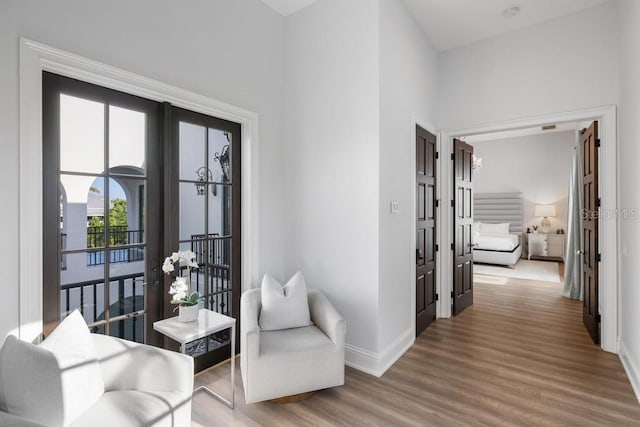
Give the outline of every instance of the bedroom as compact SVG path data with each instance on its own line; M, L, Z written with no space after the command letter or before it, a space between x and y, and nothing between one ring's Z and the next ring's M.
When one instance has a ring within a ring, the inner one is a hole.
M474 199L474 215L473 234L475 274L516 278L558 283L563 282L564 262L566 254L569 204L569 191L574 147L578 139L581 123L563 123L563 124L465 137L465 141L474 147L473 183Z

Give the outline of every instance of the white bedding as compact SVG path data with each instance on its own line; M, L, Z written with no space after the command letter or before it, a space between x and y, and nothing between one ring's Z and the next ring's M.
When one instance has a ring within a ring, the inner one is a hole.
M519 245L519 237L513 234L491 233L475 233L473 241L475 250L509 251L511 251Z

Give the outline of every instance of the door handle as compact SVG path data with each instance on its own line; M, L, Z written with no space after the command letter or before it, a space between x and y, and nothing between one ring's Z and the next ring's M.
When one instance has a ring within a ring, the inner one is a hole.
M150 281L152 289L156 289L159 283L158 272L158 263L157 259L153 259L151 263L151 279Z
M423 256L423 251L420 249L416 249L416 262L417 262L421 261L424 257Z
M575 253L577 255L584 255L584 251L582 250L576 250Z

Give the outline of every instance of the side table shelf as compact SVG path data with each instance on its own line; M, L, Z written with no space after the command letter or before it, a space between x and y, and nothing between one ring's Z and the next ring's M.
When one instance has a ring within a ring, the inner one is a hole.
M180 352L186 353L187 344L213 334L231 328L231 396L230 400L226 398L205 386L200 386L194 389L194 394L199 391L203 391L224 403L231 408L234 409L235 385L235 335L236 320L228 316L205 309L200 309L198 320L193 322L180 322L177 316L159 321L153 323L153 329L176 341L180 344Z

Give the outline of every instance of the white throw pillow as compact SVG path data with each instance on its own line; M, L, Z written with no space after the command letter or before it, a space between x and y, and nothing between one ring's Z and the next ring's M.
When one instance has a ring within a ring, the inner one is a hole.
M264 330L278 330L301 327L310 326L311 324L306 285L303 275L298 271L287 283L284 287L281 284L268 274L264 276L261 287L261 303L262 307L259 317L259 321L260 327Z
M506 234L509 234L510 223L489 224L485 223L480 223L480 232L483 233Z
M71 424L100 398L104 392L104 384L90 332L82 316L78 311L74 311L39 345L28 343L11 336L7 338L0 352L0 409L11 414L49 426L67 426Z

